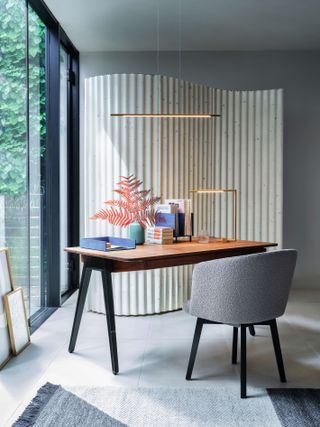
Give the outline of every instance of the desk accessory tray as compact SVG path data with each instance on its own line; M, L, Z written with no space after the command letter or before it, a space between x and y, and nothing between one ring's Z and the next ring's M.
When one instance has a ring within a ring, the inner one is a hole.
M127 250L136 248L136 244L135 240L127 238L116 237L108 236L102 237L80 238L80 246L83 248L101 251L106 252L120 250ZM111 245L111 247L107 247L107 243Z

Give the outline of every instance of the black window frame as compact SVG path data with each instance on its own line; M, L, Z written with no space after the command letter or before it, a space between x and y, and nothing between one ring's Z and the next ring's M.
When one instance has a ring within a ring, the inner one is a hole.
M45 306L30 317L29 321L32 332L39 326L78 288L79 280L79 258L71 254L68 255L68 291L61 297L60 292L60 187L59 183L60 169L59 153L60 123L60 44L66 49L70 57L68 93L68 175L68 246L78 245L79 241L79 125L79 53L60 25L46 5L42 0L26 0L26 8L30 5L47 27L46 56L46 154L45 165L46 181L45 210L46 210L44 227L46 236L43 247L46 256L45 267L43 270L42 289ZM27 46L27 62L28 60L28 44Z
M80 181L80 176L79 165L80 161L79 154L79 53L75 48L66 34L60 26L60 45L67 51L70 60L68 74L67 115L68 113L67 136L68 140L67 155L68 161L67 165L68 193L68 246L75 246L79 244L79 232L80 226L79 219L80 199L79 201ZM64 302L78 287L79 281L79 257L72 254L68 254L68 281L69 289L62 295L60 294L60 302Z

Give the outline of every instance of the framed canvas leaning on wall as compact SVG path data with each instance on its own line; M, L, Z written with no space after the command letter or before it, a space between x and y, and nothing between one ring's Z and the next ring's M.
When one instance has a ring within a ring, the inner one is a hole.
M16 356L26 348L30 343L30 336L26 313L22 288L18 288L4 295L4 301L5 311L7 319L9 331L10 340L13 354Z
M0 249L0 369L9 361L12 355L11 343L10 342L9 332L6 313L5 314L4 300L4 296L13 290L12 278L10 266L9 262L8 249L4 248Z

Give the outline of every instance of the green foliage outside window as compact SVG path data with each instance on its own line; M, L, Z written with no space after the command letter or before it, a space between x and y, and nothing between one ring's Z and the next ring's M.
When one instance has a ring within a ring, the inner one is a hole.
M0 195L18 195L27 192L27 100L27 84L29 88L29 138L40 138L41 154L44 154L46 124L45 109L45 26L33 11L29 8L29 78L27 82L26 57L26 9L24 0L0 0L0 131ZM32 153L29 154L32 163Z

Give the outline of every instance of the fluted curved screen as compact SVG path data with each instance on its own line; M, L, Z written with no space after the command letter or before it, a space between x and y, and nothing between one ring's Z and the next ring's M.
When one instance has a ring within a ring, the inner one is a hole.
M190 190L196 188L234 188L238 190L238 238L278 242L281 247L282 230L282 90L236 91L221 90L168 77L137 74L115 74L88 78L85 83L84 176L84 220L85 228L82 234L86 236L109 235L127 236L127 232L104 222L88 220L90 216L102 207L104 200L114 197L112 192L119 176L133 173L143 180L145 188L152 188L153 195L160 195L164 198L193 198L195 233L205 228L212 235L232 236L232 203L225 194L191 194ZM116 313L120 315L156 313L180 308L188 296L190 289L192 266L142 272L114 274L113 281ZM221 114L221 116L208 119L136 118L111 117L112 113L134 113ZM94 274L94 285L90 288L89 309L104 313L102 290L99 276Z

